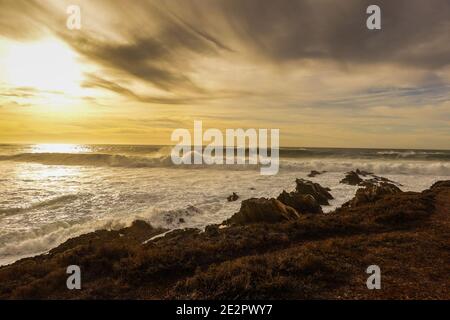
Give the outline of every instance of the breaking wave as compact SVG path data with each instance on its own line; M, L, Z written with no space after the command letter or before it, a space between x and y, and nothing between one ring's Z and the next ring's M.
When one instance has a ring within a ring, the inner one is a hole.
M57 197L47 200L33 204L27 207L17 207L4 209L0 209L0 216L8 216L26 212L47 207L61 206L76 200L79 196L75 194L68 194L70 195L65 195Z
M153 158L120 155L116 154L104 154L88 153L84 154L80 153L25 153L21 154L0 156L0 161L33 162L48 165L64 165L87 166L100 166L123 167L137 168L144 167L150 167L167 166L172 164L170 156L164 156Z
M284 161L280 164L282 169L300 171L323 170L331 172L345 172L357 169L373 172L377 174L397 174L420 175L427 175L450 176L450 162L423 161L377 160L368 161L355 159L356 160L334 159L328 159L324 160L296 161Z
M321 170L336 172L348 171L357 168L374 172L378 174L418 174L441 175L450 175L450 163L447 159L435 160L419 158L424 156L448 156L448 152L430 151L394 151L372 151L372 156L368 158L355 156L351 158L346 157L341 154L330 157L317 157L313 158L295 157L281 157L280 164L280 170L302 171ZM165 167L194 168L238 170L252 170L259 169L260 165L251 165L247 164L241 165L174 165L166 149L165 152L158 152L151 157L96 153L26 153L11 155L0 155L0 161L10 161L38 163L48 165L87 166L134 168L160 168ZM193 158L194 151L185 156ZM414 154L417 158L411 159Z

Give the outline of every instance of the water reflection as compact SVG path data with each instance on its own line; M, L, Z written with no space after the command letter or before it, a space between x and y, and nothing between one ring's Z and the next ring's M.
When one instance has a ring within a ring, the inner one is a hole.
M87 145L71 144L38 144L31 146L30 152L33 153L80 153L91 152L90 147L86 146Z

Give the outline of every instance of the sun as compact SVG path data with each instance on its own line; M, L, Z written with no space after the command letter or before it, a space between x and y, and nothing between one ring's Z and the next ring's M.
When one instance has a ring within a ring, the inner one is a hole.
M4 53L3 62L4 76L9 85L15 87L23 87L35 89L39 91L56 92L67 94L75 94L79 91L83 76L80 66L77 61L77 55L64 43L55 39L46 39L35 42L23 43L14 42L7 45Z

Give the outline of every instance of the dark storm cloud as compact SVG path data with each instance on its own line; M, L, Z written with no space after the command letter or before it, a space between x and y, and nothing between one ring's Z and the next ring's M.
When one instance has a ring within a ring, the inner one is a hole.
M191 103L200 103L204 101L211 101L221 99L230 99L250 94L249 92L241 91L224 90L212 93L208 95L186 96L182 96L178 95L174 97L151 96L138 94L132 90L112 81L91 74L85 76L88 78L82 83L82 87L87 88L101 88L121 95L136 101L146 103L150 103L172 105L177 105Z
M188 98L176 98L158 97L142 96L137 94L131 90L114 82L98 77L94 75L90 75L86 81L81 85L86 88L100 88L119 94L140 102L156 103L161 104L182 104L190 101Z
M201 90L184 74L182 69L173 70L173 67L176 63L171 56L171 53L164 44L157 40L149 38L147 39L134 39L132 44L118 45L113 45L105 43L101 44L97 42L88 44L85 40L80 46L75 45L79 52L85 55L91 60L108 67L127 73L147 82L151 83L157 87L169 91L179 88L195 91Z
M118 43L99 41L87 33L73 41L71 34L66 32L62 34L71 45L78 51L97 63L128 73L144 81L148 82L165 91L177 91L181 90L200 93L204 90L193 82L186 73L190 70L190 59L205 55L216 55L221 51L231 51L227 46L204 30L197 29L173 13L164 11L148 4L145 10L151 10L137 21L133 21L138 25L145 27L138 30L132 26L127 34L127 43ZM157 21L158 31L145 28L148 23Z
M425 68L438 68L450 64L450 1L446 0L348 0L344 1L326 0L280 0L276 1L262 0L185 0L181 1L168 1L166 5L159 1L139 2L147 14L130 23L145 26L147 21L158 21L158 32L133 29L130 35L130 44L117 46L98 43L88 54L95 59L108 63L167 90L173 87L181 87L191 90L199 89L185 73L189 66L190 53L206 56L236 52L250 59L254 56L262 57L275 64L305 59L324 59L350 64L392 63ZM366 29L366 8L373 3L382 8L382 30L374 31Z
M417 65L423 67L439 67L450 63L450 0L376 0L348 0L344 1L326 0L304 0L300 1L288 0L271 1L249 0L220 0L220 10L238 37L242 37L257 53L270 58L276 62L299 59L327 58L348 63L357 62L363 63L384 62ZM380 5L382 12L382 31L373 31L366 29L366 8L372 4Z
M98 0L90 2L76 1L81 5L84 21L88 25L103 14L111 16L113 24L71 32L65 28L66 12L44 1L2 1L0 3L0 35L15 38L31 37L44 30L55 33L88 59L110 69L136 78L168 92L190 92L210 94L191 79L192 62L202 57L212 56L225 57L229 54L241 56L250 61L255 60L273 64L280 64L307 59L333 61L346 64L390 63L432 69L450 64L450 0L348 0L344 1L328 0L225 0L135 1L131 2ZM378 4L382 10L382 31L371 31L366 28L366 7L371 4ZM127 41L118 41L110 37L111 33L124 37ZM104 7L105 11L95 12L91 4L96 4L95 10Z

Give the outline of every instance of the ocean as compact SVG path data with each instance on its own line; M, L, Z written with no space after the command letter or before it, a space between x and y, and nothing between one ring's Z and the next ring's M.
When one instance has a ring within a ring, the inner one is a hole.
M331 205L322 208L328 213L354 196L357 187L338 183L347 171L359 169L373 172L402 184L401 189L405 191L420 191L429 187L436 181L450 179L450 150L345 149L325 148L280 148L280 172L273 176L261 176L258 168L249 165L217 166L202 165L182 166L173 165L170 158L171 146L96 145L0 145L0 265L9 264L19 259L47 252L68 239L82 234L100 229L112 229L124 227L137 219L145 220L154 226L172 229L191 227L202 228L209 224L220 223L239 210L240 201L228 202L227 197L234 192L240 196L240 200L252 197L275 197L283 190L292 191L295 187L295 178L306 178L330 188L335 199L331 201ZM311 170L328 171L311 179L306 177Z

